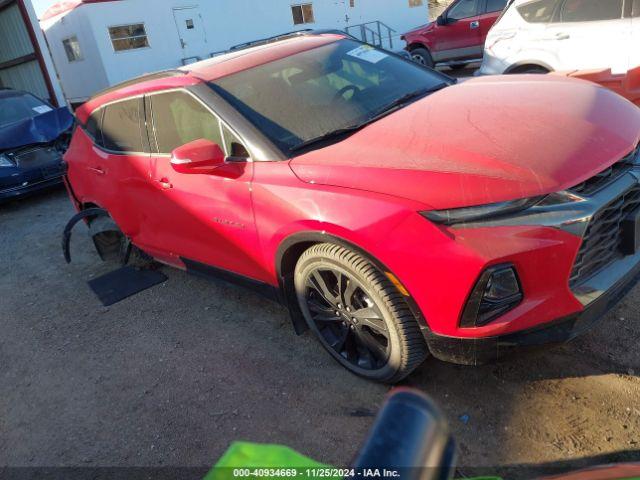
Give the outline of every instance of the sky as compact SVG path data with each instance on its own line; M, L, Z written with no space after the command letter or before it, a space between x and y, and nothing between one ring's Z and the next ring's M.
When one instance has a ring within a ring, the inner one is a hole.
M55 3L57 3L57 0L31 0L37 15L39 19L42 15L47 9L49 7Z

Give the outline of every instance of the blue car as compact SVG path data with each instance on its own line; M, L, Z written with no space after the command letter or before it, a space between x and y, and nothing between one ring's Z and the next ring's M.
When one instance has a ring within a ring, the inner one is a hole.
M0 89L0 203L39 191L62 183L65 170L62 157L68 146L75 119L67 107L55 108L46 102L29 93L8 89Z

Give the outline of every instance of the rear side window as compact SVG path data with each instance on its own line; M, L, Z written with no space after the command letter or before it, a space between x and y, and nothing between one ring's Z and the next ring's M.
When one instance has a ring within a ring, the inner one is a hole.
M561 22L579 22L596 21L613 20L622 18L623 10L623 0L565 0L561 12Z
M635 0L633 1L632 12L632 17L640 17L640 0Z
M85 129L87 133L94 141L98 145L102 145L102 138L100 130L103 111L101 108L100 110L94 111L88 119L86 124Z
M476 16L478 15L478 0L461 0L451 7L447 13L447 20L459 20Z
M183 92L171 92L151 96L152 113L158 152L162 154L169 154L175 149L192 141L202 139L207 139L216 143L220 146L224 146L220 129L220 123L217 118L198 101L188 94Z
M517 7L517 10L524 20L530 23L547 23L551 21L558 2L558 0L535 0L537 1L530 2Z
M501 11L505 8L507 1L508 0L487 0L486 11L488 13L497 12Z
M141 103L140 99L133 99L109 105L105 109L102 126L103 145L105 149L117 152L143 152L142 134L140 126L140 107Z

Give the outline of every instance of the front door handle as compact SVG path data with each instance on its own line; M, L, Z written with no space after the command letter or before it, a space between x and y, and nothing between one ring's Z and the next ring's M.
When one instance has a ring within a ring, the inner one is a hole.
M87 169L99 175L105 175L106 173L106 171L100 167L87 167Z
M164 189L169 189L173 188L173 186L169 181L167 178L161 178L157 183Z
M557 33L555 37L558 40L565 40L570 39L570 34L560 32L562 33Z
M475 29L479 28L480 24L479 21L472 21L474 22L470 22L470 29Z

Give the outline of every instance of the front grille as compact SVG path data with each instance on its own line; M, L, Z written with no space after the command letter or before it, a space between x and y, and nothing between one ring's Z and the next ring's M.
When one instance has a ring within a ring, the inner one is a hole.
M622 257L621 246L621 224L628 215L640 206L640 186L635 186L604 207L594 215L587 229L570 278L570 287L576 287L617 259Z
M603 188L631 169L631 166L626 158L619 162L618 162L599 174L572 188L569 191L576 194L583 195L590 195Z

